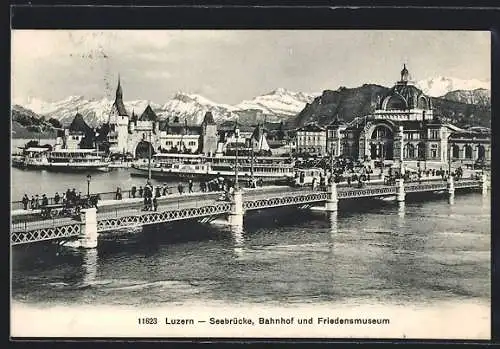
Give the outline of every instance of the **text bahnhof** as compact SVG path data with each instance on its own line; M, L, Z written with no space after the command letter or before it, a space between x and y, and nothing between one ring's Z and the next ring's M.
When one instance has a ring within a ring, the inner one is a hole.
M390 320L382 318L351 318L329 317L318 317L316 318L312 317L306 318L284 317L275 318L265 317L259 317L257 323L260 325L291 325L296 324L303 325L312 324L327 325L325 324L334 325L366 325L383 324L385 325L390 324ZM244 317L238 318L239 317L229 318L218 318L210 317L208 323L211 325L255 325L256 323L253 319ZM206 321L196 321L193 319L174 319L166 317L165 320L165 324L170 325L193 325L200 322L204 323Z

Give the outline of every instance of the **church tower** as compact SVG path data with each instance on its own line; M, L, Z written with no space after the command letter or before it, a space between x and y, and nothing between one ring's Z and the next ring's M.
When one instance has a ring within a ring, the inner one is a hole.
M109 121L110 130L108 140L112 151L122 153L126 152L128 140L129 128L128 130L129 118L123 100L123 94L120 76L119 74L117 87L115 95L115 100L112 106L109 117Z

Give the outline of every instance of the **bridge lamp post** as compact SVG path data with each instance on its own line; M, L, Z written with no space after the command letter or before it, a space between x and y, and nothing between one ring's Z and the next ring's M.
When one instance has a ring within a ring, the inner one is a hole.
M90 188L91 176L89 173L86 178L87 178L87 196L90 197Z
M236 125L235 134L236 141L235 160L235 190L238 190L239 186L238 179L238 155L239 137L239 130Z
M453 146L450 142L448 137L448 140L448 171L448 175L451 176L451 166L452 152Z

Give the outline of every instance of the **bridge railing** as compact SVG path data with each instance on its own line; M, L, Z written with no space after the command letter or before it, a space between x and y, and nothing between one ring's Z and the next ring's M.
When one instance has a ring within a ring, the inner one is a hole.
M212 192L203 197L199 197L193 198L188 195L175 197L169 197L167 196L159 198L157 210L145 210L144 203L140 200L129 204L132 206L128 208L120 207L103 207L102 211L97 213L98 220L103 219L110 219L126 217L138 216L160 212L179 210L189 208L197 209L209 205L221 204L229 201L222 198L224 192Z
M118 200L116 191L108 191L106 192L91 192L90 195L99 195L100 200ZM164 187L162 186L160 190L160 197L165 197L169 195L173 194L177 192L177 187L172 186L168 187ZM141 198L137 189L134 196L131 190L121 190L121 198ZM16 201L12 201L10 210L20 210L25 208L21 200ZM54 196L50 196L52 197L47 197L49 205L57 204ZM42 199L40 194L39 196L38 203L38 210L41 206ZM28 210L31 210L31 196L27 206ZM61 196L58 203L62 203L62 199ZM165 196L163 189L166 189ZM154 187L154 192L156 192L156 187ZM82 194L83 198L87 195ZM194 191L199 192L199 189ZM59 195L62 196L62 191ZM187 191L187 188L184 189Z
M77 223L76 221L68 218L63 219L59 218L51 218L53 219L48 219L33 221L27 221L11 222L11 233L25 232L42 229L48 229L68 225Z

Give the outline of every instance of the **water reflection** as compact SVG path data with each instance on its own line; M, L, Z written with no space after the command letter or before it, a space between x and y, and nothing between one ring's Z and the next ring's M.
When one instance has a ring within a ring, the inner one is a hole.
M239 225L238 225L231 227L231 233L234 246L233 249L236 256L236 257L240 258L243 256L244 250L244 244L245 240L244 236L243 227Z
M336 211L332 212L328 212L329 225L329 234L328 245L329 255L330 259L332 259L334 250L335 239L338 232L338 215Z
M405 215L405 210L406 206L404 201L400 201L399 203L398 201L398 216L400 219L404 219Z
M97 249L87 249L82 251L83 263L82 262L83 275L83 279L82 281L85 286L94 282L95 282L97 274L97 259L98 255L97 253Z
M449 194L448 197L448 202L450 205L454 205L455 203L455 194L453 193L451 194Z

